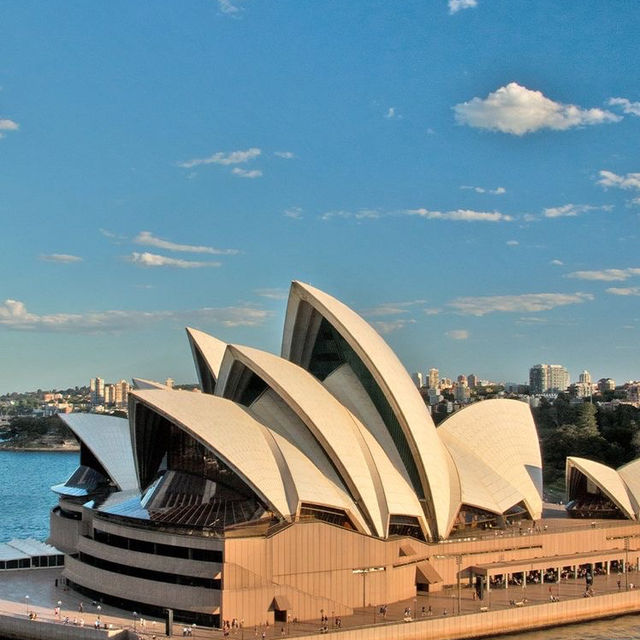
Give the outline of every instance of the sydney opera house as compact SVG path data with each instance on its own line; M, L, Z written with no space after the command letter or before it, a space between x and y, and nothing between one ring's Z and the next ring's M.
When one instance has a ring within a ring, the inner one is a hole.
M159 383L137 379L129 401L129 420L83 413L63 416L81 443L80 466L67 481L52 488L60 497L51 515L50 543L66 552L65 578L73 590L129 610L159 614L170 607L178 620L211 626L233 617L249 625L319 618L321 612L347 616L356 608L414 598L417 592L438 590L461 579L485 589L491 576L568 566L575 569L582 563L620 559L619 544L611 536L580 541L562 534L506 543L497 533L515 523L533 532L542 512L542 475L539 443L528 404L513 400L485 400L458 411L437 428L411 378L389 346L364 319L329 294L296 281L290 289L280 356L245 346L226 344L200 330L186 329L202 393L170 389ZM622 507L638 509L628 496ZM495 530L496 537L474 535ZM596 557L593 548L608 549ZM589 469L576 482L589 477Z

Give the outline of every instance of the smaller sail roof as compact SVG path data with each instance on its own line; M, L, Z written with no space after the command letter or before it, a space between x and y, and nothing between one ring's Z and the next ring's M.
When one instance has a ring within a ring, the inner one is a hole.
M614 469L604 464L583 458L570 456L566 461L566 473L568 482L573 468L583 474L591 481L629 518L633 519L636 515L624 481L620 474Z
M59 416L93 454L103 467L120 490L138 489L138 483L136 474L128 420L123 418L86 413L59 414Z

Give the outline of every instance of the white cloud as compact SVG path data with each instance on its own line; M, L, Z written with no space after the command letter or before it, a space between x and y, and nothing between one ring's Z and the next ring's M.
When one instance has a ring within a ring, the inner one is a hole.
M514 220L511 216L497 212L485 212L462 209L444 212L427 210L423 207L418 209L408 210L404 211L405 214L418 216L427 219L435 219L455 221L476 222L506 222Z
M640 296L640 287L634 287L624 288L612 287L606 289L606 292L614 295L625 296Z
M543 216L547 218L570 217L577 217L583 213L595 210L601 210L610 211L612 207L608 205L600 206L586 205L569 203L569 204L556 207L545 208L543 211Z
M301 207L291 207L284 210L283 215L286 217L293 219L298 219L296 220L302 219L303 215L302 216L303 210Z
M241 326L260 326L271 315L268 311L250 306L236 306L178 311L156 311L152 312L111 310L97 312L48 314L40 315L29 312L22 301L7 299L0 306L0 327L12 330L55 332L96 333L124 331L148 326L152 322L172 320L187 324L215 323L230 327Z
M15 131L19 129L19 124L12 120L4 118L0 118L0 138L4 138L4 131Z
M226 166L234 164L239 164L248 162L260 156L262 152L260 148L251 148L243 151L241 150L224 153L226 152L217 152L205 158L197 158L182 162L177 165L183 168L190 168L201 165L216 164Z
M623 281L633 276L640 275L640 268L634 268L620 269L612 268L612 269L576 271L569 274L565 277L585 280L598 281Z
M389 214L383 214L377 210L365 209L361 209L356 211L337 210L326 212L321 215L321 220L329 220L333 218L340 218L349 219L351 218L359 220L364 219L376 219Z
M83 261L83 258L74 255L66 254L59 254L55 253L53 254L42 254L40 257L41 260L47 262L61 263L66 264L75 263Z
M134 243L147 246L151 246L162 249L171 251L193 253L201 253L219 255L236 255L240 251L236 249L221 249L205 246L181 244L159 238L155 236L149 231L142 231L133 239Z
M519 245L519 241L515 240L508 240L506 243L507 246L517 246Z
M437 315L441 313L443 309L434 307L435 308L427 308L423 309L423 312L428 316Z
M237 5L243 0L217 0L218 4L219 11L223 14L231 16L235 16L243 10L243 9Z
M531 90L513 82L500 88L483 99L477 97L468 102L457 104L453 108L457 122L468 126L511 134L519 136L546 128L554 130L565 130L573 127L599 124L619 121L623 118L608 111L596 108L590 109L583 109L575 105L558 103L546 97L539 91Z
M388 334L395 331L402 329L411 324L415 324L415 320L411 319L403 318L389 321L379 321L373 323L378 332L382 334Z
M617 98L610 98L608 102L608 106L621 106L624 113L633 115L640 116L640 102L632 102L625 98L615 97Z
M446 304L461 314L479 316L494 312L525 312L529 313L550 310L556 307L574 304L578 304L593 300L594 296L590 294L580 293L569 294L555 293L540 293L536 294L530 294L495 296L461 297Z
M402 117L397 111L395 107L389 107L388 111L385 113L384 117L387 119L402 119Z
M128 259L134 264L145 267L172 267L186 269L192 268L215 267L221 267L221 262L191 261L171 258L147 252L141 253L133 252Z
M456 340L467 340L470 334L468 330L459 329L457 330L451 330L446 332L445 335L451 339Z
M253 179L261 177L263 174L261 170L253 169L255 170L248 170L238 167L232 168L232 174L238 177L242 178Z
M472 8L475 8L477 5L477 0L448 0L449 13L453 15L454 14L461 10Z
M287 299L288 295L288 289L270 288L263 288L261 289L256 289L255 292L258 296L263 297L268 299L279 300L283 300Z
M631 189L640 189L640 173L628 173L624 175L618 175L609 171L603 170L599 172L600 179L596 182L606 188L617 188L626 190Z
M466 190L472 190L477 193L482 194L502 195L506 193L506 189L500 186L494 189L489 189L481 187L464 185L459 188Z
M285 159L292 159L296 157L294 153L290 151L277 151L272 155Z
M550 261L550 264L556 266L563 266L564 264L564 262L558 259L554 259Z

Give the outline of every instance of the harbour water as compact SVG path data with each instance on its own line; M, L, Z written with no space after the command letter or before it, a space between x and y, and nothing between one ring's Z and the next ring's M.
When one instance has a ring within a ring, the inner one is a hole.
M11 539L32 537L44 541L48 534L49 512L57 500L50 487L67 479L78 464L78 452L22 452L0 451L0 506L3 516L0 520L0 543ZM633 615L577 625L573 625L540 631L515 634L508 637L520 640L625 640L640 639L640 615ZM498 640L497 636L488 640Z
M2 515L0 519L0 542L6 542L13 538L25 538L32 537L43 541L48 537L49 519L49 511L57 503L57 496L49 489L52 485L63 482L69 477L78 464L78 452L16 452L1 450L0 455L0 508Z

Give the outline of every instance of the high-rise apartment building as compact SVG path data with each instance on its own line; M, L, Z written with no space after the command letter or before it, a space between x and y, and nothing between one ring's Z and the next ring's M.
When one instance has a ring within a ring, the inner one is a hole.
M92 404L100 404L104 402L105 392L105 388L104 379L97 377L90 379L90 388L91 400Z
M439 389L439 370L436 368L430 368L428 374L428 389Z
M414 383L419 390L423 385L423 374L420 372L413 372L411 376Z
M563 392L568 388L570 380L568 370L561 365L555 364L551 365L547 364L537 364L530 369L529 376L530 394L554 393Z

